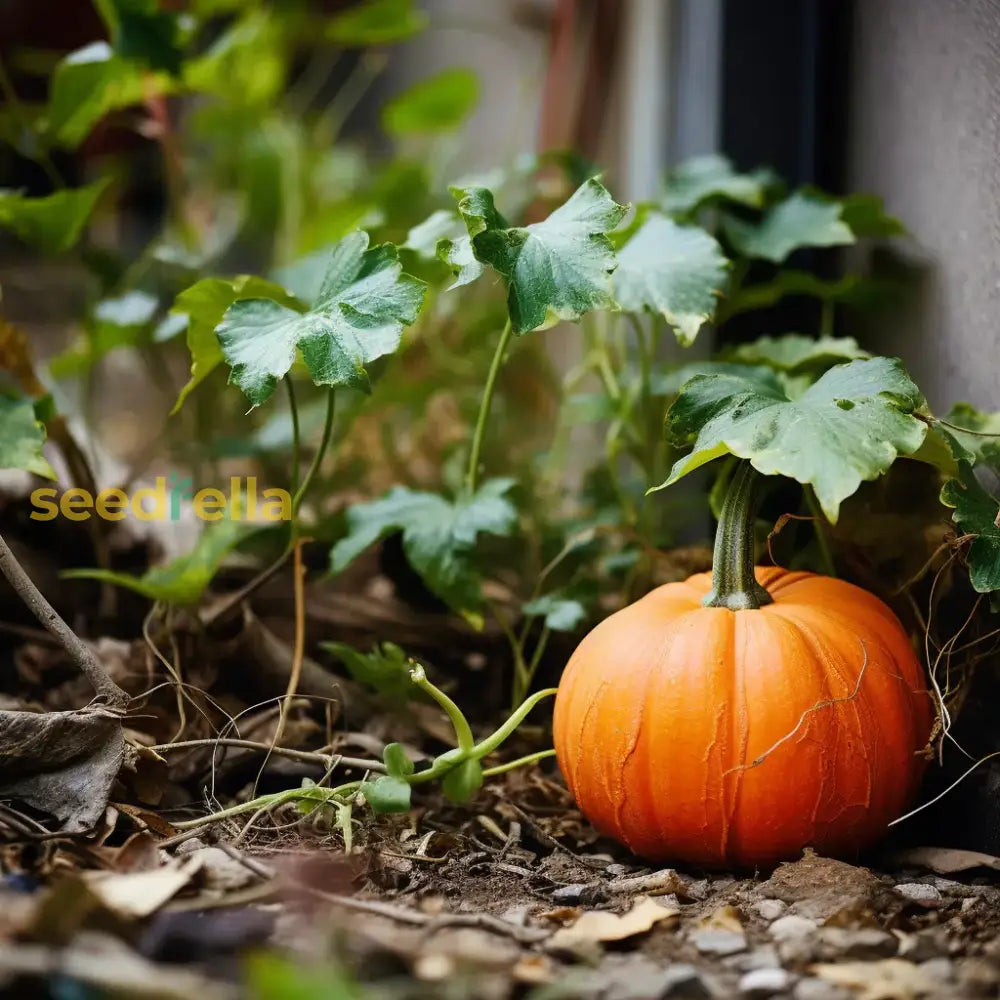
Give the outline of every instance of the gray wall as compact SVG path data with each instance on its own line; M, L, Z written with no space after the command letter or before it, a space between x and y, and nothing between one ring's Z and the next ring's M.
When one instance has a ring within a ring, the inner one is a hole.
M983 408L1000 409L1000 0L857 0L854 31L852 115L849 182L852 188L877 192L912 231L913 239L901 247L918 279L907 304L879 320L878 347L902 356L938 411L963 398Z

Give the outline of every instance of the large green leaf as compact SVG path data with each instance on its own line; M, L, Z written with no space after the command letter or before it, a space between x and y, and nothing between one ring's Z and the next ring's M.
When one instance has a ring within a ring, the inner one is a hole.
M523 227L508 228L494 206L492 192L482 188L466 189L459 207L468 225L474 257L501 273L508 282L508 309L515 333L524 333L560 319L575 319L591 309L614 309L609 279L616 266L615 252L607 235L622 219L626 208L616 203L596 177L581 185L571 197L543 221Z
M45 441L45 429L37 419L34 407L30 400L14 399L0 395L0 469L20 469L46 478L55 479L55 474L47 460L42 456L42 448Z
M755 208L763 207L768 189L774 185L776 179L770 171L762 169L743 174L736 172L728 159L720 155L711 154L693 158L678 165L665 179L660 205L667 213L687 215L709 201L729 201Z
M1000 502L988 493L977 480L970 464L962 460L959 464L959 479L953 479L944 484L941 494L941 502L954 510L953 519L965 535L975 535L969 550L968 557L971 583L977 592L984 593L1000 590Z
M726 352L726 359L749 365L765 365L775 370L793 373L822 370L847 361L869 358L870 353L861 349L854 338L825 336L816 338L794 333L777 337L763 336L751 342L739 345Z
M613 278L615 298L622 308L631 312L649 312L662 315L675 331L678 339L683 345L692 343L703 324L712 318L725 285L729 263L716 240L699 227L679 225L665 216L653 213L618 253L618 265Z
M982 412L968 402L960 402L955 404L945 418L946 425L936 425L951 438L957 440L958 447L966 453L965 457L978 463L985 463L1000 471L1000 412ZM961 429L968 429L971 433L963 433Z
M255 407L270 398L277 380L289 372L298 349L316 385L353 387L369 392L371 383L365 365L397 350L404 326L416 322L426 291L424 282L403 273L396 248L389 243L369 249L368 234L359 231L342 239L332 251L322 287L314 307L303 314L273 299L241 299L230 306L216 330L224 355L231 368L230 381L240 386Z
M661 489L717 457L730 453L747 460L764 475L781 475L812 485L825 515L835 523L841 502L856 491L862 481L875 479L889 468L898 455L911 455L920 448L928 427L912 413L924 400L897 359L877 358L854 361L831 369L797 399L791 400L783 391L749 379L731 375L696 376L683 386L668 414L671 433L678 442L694 440L693 452L676 461Z
M780 264L795 250L804 247L825 247L855 243L855 235L842 217L842 206L840 202L830 200L809 192L796 192L770 210L759 223L751 223L728 215L724 222L725 232L736 251L747 257L764 259Z
M332 548L331 569L338 573L376 541L395 531L402 531L404 550L410 563L431 589L457 611L473 610L481 605L480 582L470 559L479 533L509 536L517 521L516 509L506 496L515 483L509 479L494 479L483 484L474 495L461 497L453 501L436 494L397 487L381 498L352 507L348 513L348 534Z
M327 25L326 36L328 40L346 47L362 47L389 44L406 40L424 29L429 21L427 14L416 8L412 0L363 0L365 1L335 16Z
M67 55L57 66L52 77L46 126L58 143L69 148L75 148L87 137L95 124L109 112L141 103L149 94L167 92L173 88L169 78L161 74L156 75L144 74L140 66L119 56L107 42L97 41Z
M382 123L387 132L394 135L413 133L429 133L453 130L463 123L479 102L479 77L472 69L456 67L441 72L418 83L388 103L382 110Z
M187 344L191 357L190 379L181 391L171 413L177 413L189 394L225 359L215 331L230 306L239 299L257 299L266 297L293 308L304 308L297 300L280 286L257 277L244 275L233 279L205 278L178 295L171 312L187 317Z
M677 394L686 382L698 375L728 375L762 383L766 388L781 391L781 384L771 368L723 360L706 360L687 362L676 368L663 370L653 375L651 389L656 396L671 396Z
M848 225L856 237L876 239L904 235L907 230L899 219L885 212L883 199L875 195L853 194L840 199L842 221Z
M177 13L159 9L158 0L95 0L95 4L108 27L115 52L125 59L133 59L152 69L161 69L173 74L179 73L183 54L180 46L181 32L180 18Z
M12 190L0 189L0 226L13 230L21 239L48 253L65 252L74 246L79 239L99 198L109 182L107 178L83 187L59 191L43 197L28 197Z
M223 559L250 531L259 529L258 525L225 517L206 525L192 551L176 558L166 565L152 568L140 576L99 569L79 569L67 571L61 575L67 578L93 579L110 583L139 593L153 600L176 605L190 605L198 602L213 579Z

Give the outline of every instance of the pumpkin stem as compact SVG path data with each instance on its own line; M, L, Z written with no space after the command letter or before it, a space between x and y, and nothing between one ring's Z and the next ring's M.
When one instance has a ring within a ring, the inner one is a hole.
M738 464L731 478L722 506L718 523L713 556L713 588L702 603L709 607L724 607L734 611L756 609L773 601L767 590L757 582L754 571L754 522L759 501L759 487L761 476L745 459Z

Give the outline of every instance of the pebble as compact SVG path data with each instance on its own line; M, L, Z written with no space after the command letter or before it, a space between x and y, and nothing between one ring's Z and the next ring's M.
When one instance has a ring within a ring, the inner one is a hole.
M678 964L669 967L657 996L661 998L675 997L692 998L692 1000L706 1000L712 996L712 992L695 966L687 964Z
M818 939L824 958L835 959L872 960L896 955L899 944L898 939L893 935L877 929L850 929L834 927L825 927L818 933Z
M930 930L903 935L900 941L899 956L909 961L920 963L936 958L947 957L949 951L947 939L941 936L940 932Z
M761 968L745 973L739 981L739 989L742 993L754 997L767 997L786 991L792 983L792 974L782 968Z
M925 906L934 906L942 902L942 895L940 889L932 885L924 883L903 883L895 887L895 892L910 901Z
M954 969L952 961L948 958L944 957L940 957L921 962L919 966L921 971L930 978L943 982L950 982L954 977Z
M585 884L581 883L562 886L552 891L551 898L554 903L567 906L580 905L592 905L604 901L607 894L602 884L596 883Z
M784 915L788 908L786 903L780 900L774 899L765 899L754 904L752 908L760 918L771 923Z
M741 933L735 931L707 929L694 932L691 936L691 940L700 953L721 957L735 954L746 949L747 943L745 936Z
M807 978L799 981L793 991L793 997L797 1000L851 1000L855 996L850 990L824 980L815 978Z
M792 914L788 914L777 919L770 925L769 932L777 941L786 940L804 937L814 932L818 926L816 921L811 919Z

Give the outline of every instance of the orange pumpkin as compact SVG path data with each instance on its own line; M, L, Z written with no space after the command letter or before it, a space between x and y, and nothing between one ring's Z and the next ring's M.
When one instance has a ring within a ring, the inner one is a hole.
M714 866L766 866L798 855L806 845L830 855L852 855L874 842L913 799L924 765L919 753L928 740L933 714L921 667L898 619L884 603L859 587L832 577L753 566L750 466L746 462L735 478L720 519L712 574L701 574L661 587L602 622L582 642L567 665L555 702L554 733L558 763L580 808L597 828L645 858Z

